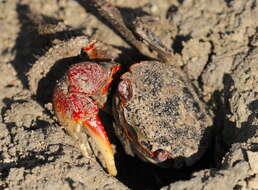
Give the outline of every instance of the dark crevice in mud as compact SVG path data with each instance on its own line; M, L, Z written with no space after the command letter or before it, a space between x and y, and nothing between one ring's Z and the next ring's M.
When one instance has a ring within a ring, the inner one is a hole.
M248 37L248 45L247 43L248 48L248 52L246 54L245 58L248 57L251 53L256 47L256 46L252 44L256 42L254 41L257 41L258 35L254 34L254 35Z
M256 133L254 132L257 128L257 126L253 126L253 131L251 126L243 123L240 129L236 127L236 123L230 120L230 116L234 114L229 110L231 110L229 101L231 98L232 88L234 85L234 81L230 74L224 74L223 81L224 88L220 91L215 91L212 96L211 101L214 105L213 107L213 111L215 115L215 121L214 119L215 125L215 140L214 144L215 148L215 167L218 168L221 166L222 159L229 150L232 144L239 142L245 142L247 139L252 137ZM247 138L243 139L238 139L239 134L244 133L242 132L249 131L250 134L243 135ZM247 120L253 120L257 115L254 111ZM245 129L248 125L248 130ZM250 110L254 107L251 108L249 107ZM249 104L252 105L254 104Z
M252 102L248 104L248 109L254 113L254 114L258 114L258 100L254 100L256 101L252 101ZM258 115L255 116L258 117Z
M257 5L257 1L253 1L251 7L251 9L255 9Z
M242 122L240 128L237 128L235 122L230 121L229 119L231 115L233 115L230 110L232 110L230 107L230 103L227 101L233 98L231 97L232 93L232 87L234 87L234 81L230 75L229 74L225 74L223 79L224 87L223 92L224 90L223 98L224 96L224 108L223 106L224 114L224 124L222 125L226 126L223 139L227 139L227 143L228 149L233 143L242 142L246 142L248 139L253 138L258 127L257 125L252 125L253 122L254 124L254 120L258 118L258 109L257 111L258 106L256 105L258 105L257 101L250 102L247 106L251 113L248 117L246 122Z
M178 9L178 7L174 5L171 5L168 9L166 15L166 19L171 20L176 13L177 13Z
M214 120L214 131L213 136L214 140L213 144L214 148L214 163L216 168L219 168L221 163L222 159L228 151L230 147L226 144L225 143L223 139L223 131L226 124L225 121L226 109L227 109L225 105L225 100L223 100L223 94L224 94L223 90L221 91L215 91L212 95L211 99L209 103L211 105L213 105Z
M212 59L215 54L215 50L214 47L215 49L213 42L211 41L208 42L212 45L211 46L210 53L208 55L208 59L204 67L203 68L203 69L199 76L197 80L198 82L199 87L202 89L203 89L203 85L202 76L203 74L207 69L212 62Z
M191 39L191 35L190 34L188 35L179 35L175 36L174 40L173 41L172 47L171 47L174 51L175 53L182 54L183 46L183 42L186 42L190 40Z
M228 101L230 98L230 90L233 85L234 85L234 81L233 80L229 74L225 74L223 78L223 81L224 87L222 90L218 90L214 91L208 103L209 106L211 107L214 114L214 118L213 139L212 148L213 150L212 155L213 153L212 159L213 167L216 168L220 168L222 159L229 150L232 144L234 143L233 140L235 137L234 133L235 135L234 129L236 129L235 124L235 123L229 120L227 116L232 114L230 111L230 105ZM224 140L227 139L227 141Z
M225 4L226 2L227 7L231 7L231 2L235 1L233 0L224 0Z
M186 0L177 0L179 4L183 4L185 1Z
M71 190L74 190L75 189L74 184L75 183L73 179L69 177L64 180L67 181Z

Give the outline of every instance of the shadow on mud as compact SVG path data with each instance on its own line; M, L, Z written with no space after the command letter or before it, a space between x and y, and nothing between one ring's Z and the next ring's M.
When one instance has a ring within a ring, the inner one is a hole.
M81 32L82 29L71 30L69 27L65 30L58 32L48 33L44 33L44 29L40 30L40 26L44 25L48 25L48 27L54 26L61 22L62 20L47 16L43 15L39 15L35 14L31 11L29 6L17 3L16 10L20 24L20 30L16 39L15 45L12 50L16 52L15 57L11 63L17 73L17 77L22 83L24 88L29 88L28 79L26 75L36 61L38 57L42 56L51 45L51 42L55 39L63 40L69 38L69 35L77 34Z
M51 145L49 145L45 150L39 151L28 151L26 156L22 158L17 158L17 161L5 163L2 163L0 166L0 173L2 173L2 175L0 175L0 179L3 180L8 176L11 168L19 168L30 169L44 165L49 164L47 163L55 162L58 158L64 154L63 151L63 145L59 144L56 145L60 148L54 152L50 152L51 146L57 146L54 144ZM44 157L41 156L44 155Z
M229 74L225 74L223 78L224 87L223 91L224 95L224 110L223 108L224 114L224 123L223 125L227 127L222 135L224 139L227 139L227 142L224 142L229 146L231 146L231 144L239 142L245 142L249 139L255 136L255 131L256 131L258 127L257 125L253 125L254 121L258 118L258 101L253 101L248 104L247 107L251 113L249 115L246 121L241 123L241 127L240 128L236 127L236 122L234 122L230 121L227 117L225 117L227 115L232 115L231 111L230 110L230 106L229 99L232 99L232 87L234 87L235 86L234 81L230 75Z

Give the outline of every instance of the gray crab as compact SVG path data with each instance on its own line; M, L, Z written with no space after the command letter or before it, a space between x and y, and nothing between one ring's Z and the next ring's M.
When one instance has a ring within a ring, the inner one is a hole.
M211 112L201 100L192 84L185 74L177 64L171 51L165 47L146 25L144 21L140 18L135 21L133 31L129 30L125 25L118 10L105 1L93 0L92 2L104 17L112 23L131 44L144 54L153 57L148 61L143 61L130 66L129 71L122 74L119 80L116 92L113 99L113 112L115 120L114 128L117 136L121 142L127 154L136 155L142 159L163 166L180 168L184 163L188 166L192 165L203 155L209 144L211 134L212 118ZM53 99L53 103L56 114L59 120L69 133L73 137L78 140L81 136L80 133L85 132L93 137L97 145L105 160L108 170L112 175L116 175L116 171L112 149L98 115L98 108L102 108L105 102L110 84L114 75L120 68L119 64L114 61L116 53L113 54L111 48L100 42L94 42L87 45L83 50L89 58L89 61L75 64L70 68L65 76L58 83L54 92Z

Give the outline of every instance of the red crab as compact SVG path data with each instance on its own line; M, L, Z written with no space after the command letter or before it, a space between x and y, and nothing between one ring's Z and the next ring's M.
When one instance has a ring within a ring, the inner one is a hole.
M203 155L209 144L212 121L210 112L201 100L188 79L186 75L175 62L171 51L166 48L150 30L146 28L141 19L137 20L135 33L126 28L122 21L121 16L117 10L108 3L104 1L92 0L102 15L111 21L133 45L141 52L146 53L147 47L151 48L157 56L155 60L149 61L143 61L130 67L130 71L123 74L120 79L116 93L113 100L113 110L115 121L115 131L127 154L136 155L145 160L160 165L169 160L173 160L170 166L179 168L184 163L188 166L193 164ZM75 64L71 66L65 76L58 83L54 91L53 99L53 103L56 114L60 122L74 139L79 142L81 148L86 152L86 146L85 133L91 136L102 154L104 158L108 172L115 176L117 173L112 148L98 114L99 108L103 108L107 98L108 89L116 72L120 69L120 65L114 61L115 57L111 50L106 46L99 42L92 42L83 49L89 58L89 61Z

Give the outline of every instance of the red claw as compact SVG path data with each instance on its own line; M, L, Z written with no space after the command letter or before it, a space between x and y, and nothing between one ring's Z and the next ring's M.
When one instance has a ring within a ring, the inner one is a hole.
M58 83L53 95L53 104L56 115L60 122L72 137L77 138L80 131L79 129L82 125L86 130L86 131L93 139L104 158L108 172L115 176L117 173L112 148L103 125L98 116L99 109L98 108L98 97L104 96L103 92L107 93L107 89L112 81L112 76L116 73L120 66L112 63L110 70L99 64L91 62L84 62L73 65L69 70L64 78ZM96 99L92 99L95 95Z
M80 92L85 94L86 95L91 95L98 94L99 91L105 86L108 81L111 76L109 77L110 73L102 66L95 63L89 62L84 62L82 63L76 64L70 67L70 68L67 74L67 78L70 85L69 90L71 92Z

